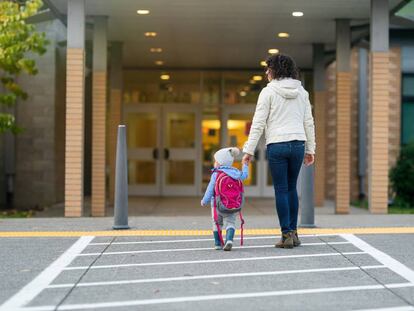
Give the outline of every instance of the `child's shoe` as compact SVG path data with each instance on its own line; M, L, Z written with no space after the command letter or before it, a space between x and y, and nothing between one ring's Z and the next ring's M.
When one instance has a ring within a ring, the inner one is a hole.
M213 231L215 244L215 250L220 250L222 249L221 242L219 236L218 231Z
M224 247L224 251L231 251L233 243L233 241L235 230L232 228L230 228L226 230L226 242Z

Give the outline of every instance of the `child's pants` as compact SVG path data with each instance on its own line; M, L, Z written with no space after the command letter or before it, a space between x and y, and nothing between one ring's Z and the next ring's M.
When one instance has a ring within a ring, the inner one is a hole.
M236 215L239 213L226 214L222 214L217 211L218 215L218 222L220 226L221 230L223 227L223 220L225 221L226 225L225 229L231 229L229 228L235 229L236 217ZM213 227L213 231L218 231L217 226L214 219L214 206L212 206L211 209L212 221Z

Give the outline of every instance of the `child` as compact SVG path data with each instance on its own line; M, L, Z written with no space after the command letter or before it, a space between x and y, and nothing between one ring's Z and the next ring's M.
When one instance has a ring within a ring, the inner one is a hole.
M248 176L248 164L244 164L241 171L232 166L235 158L240 152L238 148L230 147L232 148L225 148L221 149L214 154L214 160L215 160L213 172L209 183L203 198L201 201L201 206L206 206L210 201L213 221L213 232L215 243L215 250L221 250L221 232L219 233L214 217L215 185L218 173L218 172L222 172L234 179L244 181ZM229 213L223 214L218 211L218 223L222 228L224 219L226 223L226 241L223 249L226 251L230 251L232 247L235 230L236 213Z

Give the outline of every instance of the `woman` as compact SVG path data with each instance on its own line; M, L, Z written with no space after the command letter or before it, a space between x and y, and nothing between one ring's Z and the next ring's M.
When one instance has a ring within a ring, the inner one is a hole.
M277 54L269 57L266 62L267 66L266 73L269 84L260 92L248 139L243 149L244 154L243 163L249 163L252 158L261 135L265 130L268 160L273 182L276 199L276 208L282 233L281 240L274 246L280 248L292 248L301 244L297 234L298 200L296 185L302 162L307 166L314 163L315 143L314 124L308 92L302 86L298 78L298 70L292 58L286 55Z

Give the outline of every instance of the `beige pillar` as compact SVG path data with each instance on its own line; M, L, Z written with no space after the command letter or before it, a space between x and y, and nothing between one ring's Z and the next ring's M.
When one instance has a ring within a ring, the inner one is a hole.
M325 69L324 54L324 44L313 44L313 77L314 99L315 123L316 145L315 170L315 196L314 198L316 207L320 207L324 205L325 197L325 169L326 165L325 161L326 135L326 120L327 116L326 111L327 107L326 102Z
M83 193L84 163L83 159L84 147L84 99L85 77L84 71L85 65L85 51L84 47L85 37L85 29L84 0L68 0L67 51L66 94L65 147L65 217L78 217L82 216L83 210Z
M110 68L110 110L108 131L109 139L109 150L108 159L110 171L109 174L109 199L112 204L114 200L115 180L115 163L117 131L118 126L122 121L122 43L118 42L113 42L111 45Z
M336 116L337 121L336 146L336 201L335 212L339 214L348 214L350 203L350 178L351 122L351 72L350 59L351 55L350 32L350 20L341 19L336 21L336 59L337 63L336 82L336 103L337 107Z
M371 213L384 214L388 212L388 172L389 168L388 164L389 142L389 90L390 86L389 81L390 77L389 62L389 40L388 36L389 28L389 9L387 0L372 0L371 2L370 57L370 95L369 118L369 148L368 175L369 209Z
M94 24L93 47L93 57L92 114L92 191L91 208L92 216L105 216L106 200L106 129L107 73L107 17L94 17Z

